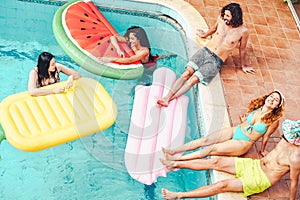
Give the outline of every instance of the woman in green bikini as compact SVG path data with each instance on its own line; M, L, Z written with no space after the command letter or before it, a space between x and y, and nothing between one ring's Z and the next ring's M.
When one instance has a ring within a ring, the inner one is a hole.
M248 105L248 112L249 114L245 120L241 124L236 127L231 127L225 128L213 133L209 134L205 137L197 139L173 149L167 149L163 148L163 151L167 160L186 160L197 159L209 156L239 156L248 152L253 145L259 138L263 137L260 153L263 157L265 147L269 138L277 128L279 124L279 119L283 116L284 96L277 90L265 95L257 98L250 101ZM180 156L175 154L198 148L200 147L205 147L195 152Z

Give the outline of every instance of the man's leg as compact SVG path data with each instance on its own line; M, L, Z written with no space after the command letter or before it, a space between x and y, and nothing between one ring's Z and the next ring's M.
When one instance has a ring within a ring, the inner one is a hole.
M195 170L207 170L211 169L220 171L232 174L235 174L235 164L234 157L219 157L218 156L211 158L207 159L207 158L188 160L182 161L176 161L161 159L160 160L164 166L165 165L170 170L178 168L183 168Z
M170 101L178 97L179 97L184 94L191 89L191 87L195 85L195 84L200 82L199 78L198 77L193 75L192 77L188 79L180 89L168 100Z
M200 198L212 196L220 193L227 192L243 192L243 186L241 180L237 178L231 178L233 179L228 179L220 181L210 185L201 187L197 189L191 191L185 192L173 192L169 191L164 188L162 188L162 197L168 200L174 199L191 198Z
M182 87L187 80L191 77L195 70L192 67L188 66L187 67L180 77L174 83L166 96L162 98L157 101L157 104L167 107L170 100L172 100L173 95Z
M193 198L198 198L212 196L220 193L227 192L243 192L243 186L241 180L237 178L232 178L234 179L229 179L220 181L216 183L206 186L204 186L194 190L186 192L172 192L167 190L163 188L162 190L162 194L165 199L170 199ZM233 157L215 157L208 159L198 159L186 161L166 161L161 159L162 163L166 165L167 167L172 166L172 168L187 168L197 170L205 170L212 169L232 174L236 174L235 167L235 162Z

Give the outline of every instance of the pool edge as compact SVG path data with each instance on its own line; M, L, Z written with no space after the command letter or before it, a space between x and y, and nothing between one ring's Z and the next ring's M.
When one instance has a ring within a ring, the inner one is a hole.
M225 100L223 88L219 73L208 86L203 86L200 82L197 86L198 91L199 90L200 108L204 116L210 116L212 115L217 117L220 119L206 118L203 123L207 130L216 127L221 128L231 126ZM184 21L186 26L181 25L185 30L186 34L190 39L187 45L188 55L189 57L195 53L199 47L203 47L208 41L208 40L198 38L196 35L196 30L200 28L204 30L208 30L208 26L204 19L198 11L190 4L184 1L180 0L174 0L170 1L164 0L134 0L132 1L152 3L162 5L171 9L178 13ZM218 200L247 200L241 193L232 193L223 193L218 195ZM224 179L233 178L234 176L226 173L215 171L213 169L212 173L214 177L214 182L219 181ZM214 122L223 122L221 125ZM215 98L217 100L215 103Z

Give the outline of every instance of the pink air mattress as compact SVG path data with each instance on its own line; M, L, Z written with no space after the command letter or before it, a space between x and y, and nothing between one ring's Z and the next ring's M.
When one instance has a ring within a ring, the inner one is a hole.
M165 96L176 79L175 73L171 70L167 68L158 68L153 75L153 84L150 86L136 86L135 91L135 95L130 125L125 153L125 164L129 174L135 179L142 183L149 185L157 181L158 176L166 176L168 169L162 165L159 159L164 157L161 147L169 148L178 146L184 143L187 117L188 96L182 96L171 101L168 107L161 107L157 105L157 99Z

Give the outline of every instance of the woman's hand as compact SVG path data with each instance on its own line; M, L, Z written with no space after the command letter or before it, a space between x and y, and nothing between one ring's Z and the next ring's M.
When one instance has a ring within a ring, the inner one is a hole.
M65 91L65 87L58 87L57 89L56 87L53 91L54 95L55 94L63 93Z
M125 53L119 49L117 49L117 54L122 58L126 57L125 56Z
M99 60L105 63L107 63L111 62L116 58L112 57L98 57Z
M244 114L239 116L240 120L241 124L242 123L247 119L248 114Z
M70 75L68 78L66 86L66 89L68 89L72 87L73 85L73 75Z

